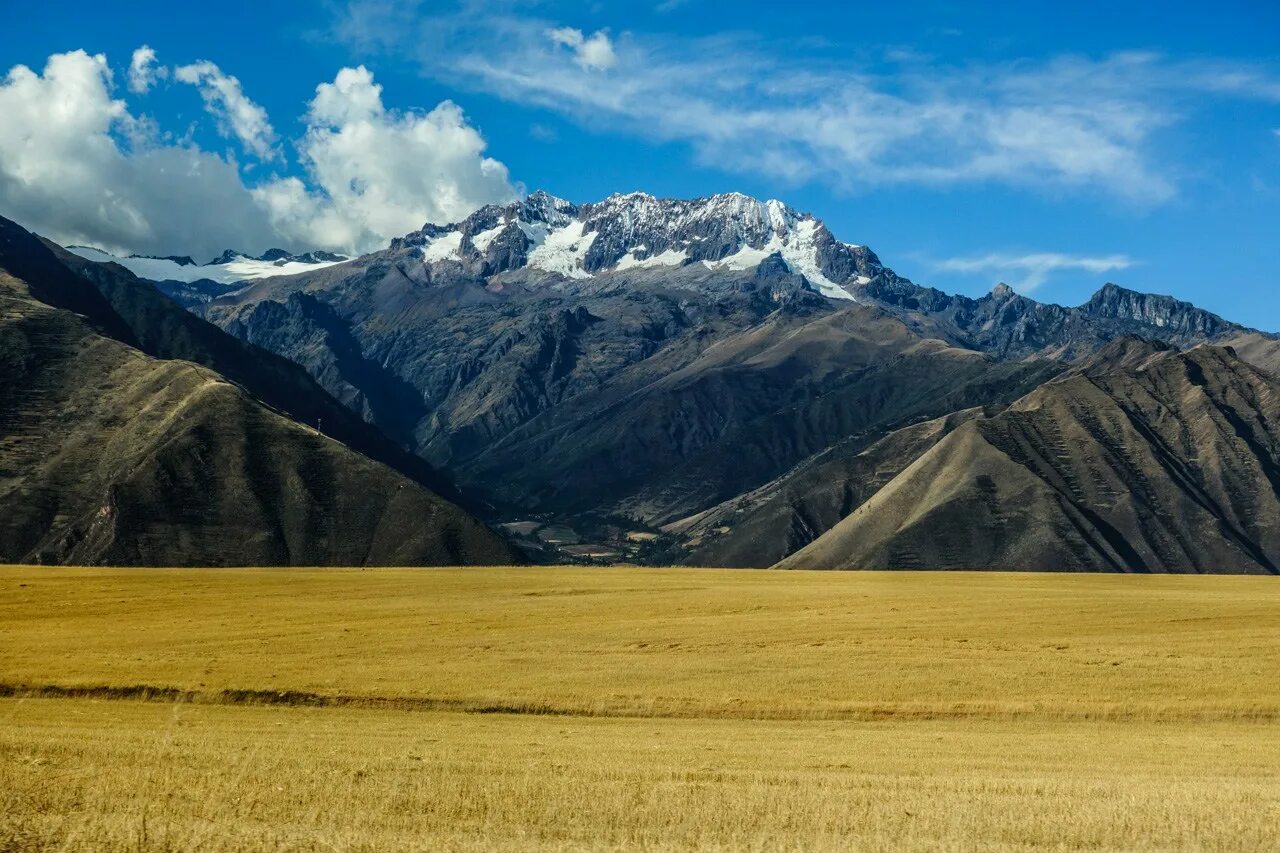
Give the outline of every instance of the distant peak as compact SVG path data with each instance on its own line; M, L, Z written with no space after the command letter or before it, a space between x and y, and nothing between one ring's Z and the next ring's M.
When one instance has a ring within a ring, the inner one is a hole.
M196 262L189 256L184 256L170 255L166 256L137 254L132 254L127 257L131 258L149 260L160 260L171 261L181 266L196 266Z
M517 202L508 208L518 208L522 205L545 209L560 211L572 210L575 206L570 201L552 194L540 188L526 197L523 202Z
M1143 296L1147 295L1121 286L1112 282L1107 282L1093 294L1092 300L1098 300L1121 295L1126 295Z
M222 254L210 261L208 265L226 265L234 262L239 258L244 257L243 253L230 249L226 249Z
M605 201L654 201L657 199L652 195L642 191L634 191L626 193L612 193Z
M998 299L1006 298L1015 294L1015 291L1006 282L999 282L991 289L991 295Z

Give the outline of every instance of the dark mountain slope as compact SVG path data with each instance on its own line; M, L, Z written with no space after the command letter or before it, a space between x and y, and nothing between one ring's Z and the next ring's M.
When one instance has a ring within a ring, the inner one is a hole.
M829 532L778 565L785 567L866 568L969 568L1127 571L1276 572L1280 559L1280 386L1275 377L1241 361L1231 350L1204 345L1184 353L1145 342L1118 341L1065 378L1049 382L998 415L961 426L910 465Z
M403 449L330 395L301 366L263 348L239 340L188 311L118 264L94 263L44 241L56 259L94 284L124 324L131 339L141 351L160 359L181 359L205 366L245 388L262 402L358 451L393 468L453 502L467 503L452 481L435 471L424 459ZM8 261L8 256L0 251L0 266ZM26 254L37 254L33 246Z
M24 282L30 297L49 306L77 313L96 330L119 341L132 345L138 343L132 331L102 295L84 279L66 266L32 234L11 221L0 216L0 268Z
M810 455L849 435L875 435L911 419L931 416L980 401L1017 398L1054 371L1041 364L1000 365L981 355L915 336L894 317L876 309L856 306L834 313L780 312L743 332L723 337L687 364L670 371L656 356L616 376L605 394L578 396L508 435L475 464L458 469L461 477L514 505L533 503L561 513L604 511L660 525L714 505L766 482Z
M778 479L706 511L668 526L666 531L682 538L682 552L678 561L691 565L767 568L809 544L844 519L908 465L960 425L982 415L982 409L974 408L904 427L872 442L864 436L848 438L814 455Z
M306 275L264 280L201 310L234 335L296 359L338 397L397 435L407 436L418 451L507 514L537 512L625 516L661 524L701 510L767 481L850 433L877 433L905 422L1021 395L1053 372L1044 364L999 365L979 353L926 342L885 311L824 299L775 257L746 270L712 269L699 264L676 268L606 270L589 279L549 281L521 270L478 281L457 262L424 263L415 251L398 248Z
M279 564L442 564L512 562L514 554L496 534L409 478L267 408L244 389L208 369L181 360L157 360L102 332L108 328L128 330L90 283L64 267L44 265L52 255L32 236L5 222L0 285L0 561L164 565ZM6 271L10 264L31 274L54 273L36 289ZM87 317L56 305L88 306L99 313Z

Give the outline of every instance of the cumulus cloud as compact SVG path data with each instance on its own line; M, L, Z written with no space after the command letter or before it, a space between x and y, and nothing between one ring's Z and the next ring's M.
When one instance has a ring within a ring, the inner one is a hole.
M217 65L206 59L192 64L179 67L174 70L174 80L197 87L200 93L207 111L217 119L225 134L233 135L248 150L258 157L267 160L276 158L279 154L275 151L276 137L265 110L246 96L238 79L223 73Z
M272 232L269 221L244 188L235 165L191 145L163 145L151 135L148 125L131 115L124 101L112 98L112 73L104 56L78 51L50 56L41 74L21 65L12 68L0 83L0 198L0 213L64 243L89 243L109 249L155 253L188 252L211 255L228 246L260 247Z
M597 70L604 70L614 67L617 61L612 42L605 31L601 30L586 38L582 31L574 28L563 27L547 29L545 34L554 44L568 48L572 51L576 63L584 69Z
M486 142L455 104L446 101L429 112L396 113L383 107L380 88L366 68L342 69L332 83L320 84L306 114L307 131L297 144L304 172L299 176L274 176L246 186L238 161L162 135L152 120L134 115L125 101L114 96L114 76L104 56L75 51L50 57L41 73L19 64L0 81L0 213L60 242L90 244L113 251L212 257L227 248L256 252L278 245L299 250L317 248L351 252L370 251L428 221L457 220L486 203L510 200L518 194L503 164L484 155ZM184 68L185 81L211 90L207 98L250 157L279 157L267 113L245 97L238 82L207 62ZM152 68L154 53L142 52L129 67Z
M356 249L417 228L426 222L444 222L460 220L484 203L512 200L518 195L504 164L483 155L487 144L456 104L446 100L427 113L387 111L371 72L362 66L342 69L332 83L319 84L306 116L308 129L297 145L313 189L295 177L274 181L255 190L255 196L269 212L280 231L295 241Z
M155 51L148 46L144 45L133 52L128 74L128 87L130 91L139 94L146 94L158 80L166 78L168 74L168 69L158 64Z
M1028 293L1043 285L1053 273L1065 270L1078 270L1096 274L1131 268L1136 263L1126 255L1115 255L1091 257L1057 253L990 253L981 256L953 258L941 262L936 265L939 270L963 274L988 274L1010 283L1020 292Z

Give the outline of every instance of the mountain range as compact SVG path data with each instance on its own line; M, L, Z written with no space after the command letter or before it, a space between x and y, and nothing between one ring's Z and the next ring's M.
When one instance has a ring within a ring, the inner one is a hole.
M1000 284L980 300L950 295L899 277L865 246L839 241L818 218L737 194L673 201L634 192L579 206L540 192L509 205L484 207L459 223L429 225L349 261L316 254L220 258L202 267L185 258L142 259L40 244L49 259L112 309L93 331L168 367L179 358L213 372L294 440L321 424L336 454L408 481L438 513L404 509L371 552L391 560L414 512L467 527L466 555L489 561L514 548L533 561L591 560L731 566L1275 572L1280 561L1280 340L1177 300L1106 285L1078 308L1039 303ZM167 465L219 481L233 469L257 495L311 474L303 455L268 454L290 470L260 470L245 461L246 449L288 440L239 430L231 462L223 444L202 445ZM96 397L130 399L111 422L86 423L86 434L132 429L138 400L108 384ZM48 311L86 313L38 295L42 276L0 265ZM431 541L459 541L426 520L413 531ZM59 476L37 467L23 474L30 490ZM138 559L132 545L94 553L104 560ZM75 553L32 544L25 553L72 560ZM386 518L386 497L379 491L365 517ZM472 516L505 530L505 543Z

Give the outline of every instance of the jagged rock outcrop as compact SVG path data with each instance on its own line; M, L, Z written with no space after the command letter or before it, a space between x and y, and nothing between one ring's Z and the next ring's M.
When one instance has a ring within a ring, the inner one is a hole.
M1005 358L1021 358L1033 355L1071 360L1084 357L1120 337L1136 334L1182 347L1226 339L1250 330L1173 297L1139 293L1108 283L1083 305L1074 308L1042 303L1018 294L1005 285L999 285L988 295L978 299L947 294L933 288L921 287L899 277L886 274L856 289L858 298L902 313L909 322L919 323L957 345L975 348Z

